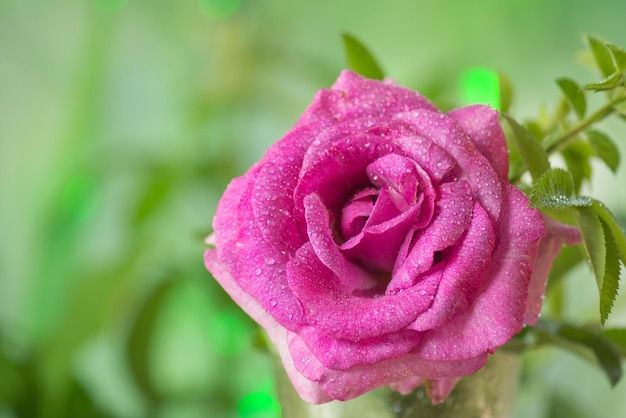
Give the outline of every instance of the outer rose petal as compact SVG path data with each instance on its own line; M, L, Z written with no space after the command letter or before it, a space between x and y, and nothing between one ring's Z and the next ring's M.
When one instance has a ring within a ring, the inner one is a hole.
M538 211L528 207L528 200L516 187L506 184L504 188L502 216L509 221L501 224L500 240L492 258L492 266L472 307L444 326L428 331L422 344L416 352L426 358L434 360L473 358L481 353L490 352L509 341L522 327L530 280L538 250L540 240L545 233L541 216Z
M329 337L313 327L303 327L297 331L309 349L324 366L336 370L344 370L355 366L370 365L386 359L396 358L407 354L418 345L422 338L422 333L410 330L404 330L367 339L354 341Z
M293 360L287 346L287 339L295 334L281 326L258 302L240 287L231 275L219 261L214 250L207 250L204 257L205 265L212 273L214 277L235 302L254 320L265 329L273 343L278 349L285 370L296 390L304 401L316 404L328 402L334 399L326 394L317 383L305 378L302 374L295 369Z
M487 358L487 353L480 354L476 357L464 360L438 361L430 361L412 353L398 358L387 359L371 365L356 366L346 370L336 370L327 368L315 357L297 334L291 332L288 336L289 350L293 356L295 368L311 381L318 382L322 390L334 399L343 400L351 399L376 388L384 386L392 382L398 382L413 376L419 376L431 379L436 379L466 375L476 372L486 364Z
M254 176L255 172L253 169L249 175L235 180L227 190L219 205L214 219L215 237L218 258L243 290L253 295L262 306L273 314L276 320L292 330L303 320L301 307L287 287L287 280L285 266L288 257L286 252L279 251L264 240L260 226L251 207L251 195L255 189L250 186L248 178Z
M507 181L509 166L508 150L505 137L500 124L498 112L490 107L482 105L474 105L453 110L447 113L450 117L454 118L468 135L477 148L491 163L494 169L502 181Z
M541 241L538 256L535 263L535 267L530 284L528 301L524 319L525 324L531 325L535 325L539 318L547 281L552 264L564 244L573 245L581 243L582 239L580 232L577 228L557 222L550 217L544 216L544 220L546 228L547 234Z
M298 122L297 126L314 122L318 124L323 123L334 124L347 119L358 119L364 116L372 115L376 117L383 115L391 116L399 112L423 108L433 111L440 112L432 104L417 92L389 83L382 83L365 78L353 72L347 70L342 72L330 90L322 90L317 94L307 112Z

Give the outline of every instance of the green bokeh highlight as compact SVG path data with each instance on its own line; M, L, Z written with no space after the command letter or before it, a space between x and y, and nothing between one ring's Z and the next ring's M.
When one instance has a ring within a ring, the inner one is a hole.
M464 104L487 104L499 110L500 102L500 96L499 81L497 73L486 69L476 68L472 68L463 72L460 78L460 87L461 97Z
M92 0L94 7L98 12L106 14L118 12L126 6L129 0Z
M65 213L72 219L79 221L86 221L95 213L96 207L95 201L96 191L96 181L91 177L84 174L78 174L69 178L63 189L63 205Z
M215 19L225 19L231 16L237 12L241 5L241 0L198 0L198 6L200 11L206 15Z
M263 392L257 392L255 393L251 393L243 397L239 402L237 406L240 418L280 418L281 415L280 410L280 405L273 395Z

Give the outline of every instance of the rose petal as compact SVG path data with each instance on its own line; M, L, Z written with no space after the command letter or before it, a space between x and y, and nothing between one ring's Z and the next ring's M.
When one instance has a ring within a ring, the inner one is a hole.
M339 339L358 340L374 337L398 331L414 321L417 316L429 307L441 275L441 270L435 270L421 280L419 284L407 290L393 294L386 294L374 297L359 297L346 293L337 276L319 261L309 242L300 248L293 259L287 264L287 275L290 287L304 309L306 318L305 323L317 328L328 336Z
M285 137L268 149L261 161L244 176L250 181L250 186L253 191L250 196L252 212L259 225L263 226L261 232L264 240L274 246L277 251L284 251L292 253L304 242L305 235L301 234L300 227L294 215L294 208L293 191L297 184L298 175L301 169L304 157L313 140L320 132L321 126L303 126L296 129L292 129Z
M446 257L446 265L433 304L429 310L420 315L414 323L410 325L410 329L422 331L443 326L452 318L468 309L474 302L478 289L488 272L492 253L495 243L495 236L488 215L480 205L476 203L472 212L472 219L469 227L463 239Z
M326 127L337 124L344 120L364 119L370 116L378 117L420 108L424 108L434 111L438 111L430 102L418 93L392 83L381 83L375 80L368 79L350 70L343 70L330 89L324 89L317 92L311 104L298 120L294 128L310 125L322 127Z
M360 365L370 365L386 359L399 357L408 353L418 345L422 337L420 332L409 330L405 330L361 340L349 340L332 338L312 327L303 327L297 331L309 349L324 366L336 370L343 370Z
M348 240L361 232L365 226L372 212L379 193L376 189L370 187L362 190L353 195L342 209L341 214L341 232L344 239Z
M498 245L493 255L490 269L472 308L456 317L445 326L426 332L422 345L415 352L427 359L436 360L472 358L482 353L491 352L511 339L522 328L528 293L529 284L538 250L540 240L545 233L541 216L538 211L528 207L528 200L518 189L511 185L504 185L502 217L509 222L502 223Z
M388 272L392 270L400 248L411 228L421 228L429 223L434 211L434 204L436 193L427 174L411 160L403 156L395 154L388 154L375 161L366 168L372 183L381 189L374 208L361 233L351 238L340 247L346 256L361 263L371 269Z
M532 277L530 283L528 301L524 319L525 324L532 325L536 324L540 315L547 281L553 261L557 256L564 244L571 245L575 245L582 242L582 238L578 228L560 223L547 216L543 217L547 234L541 241Z
M304 197L305 215L310 245L319 261L333 273L338 279L342 286L342 291L349 294L358 289L368 289L376 285L375 279L365 271L354 264L349 262L339 250L334 240L332 232L329 225L329 214L318 195L312 194Z
M304 197L313 193L318 194L328 209L335 214L339 214L343 206L355 191L371 186L365 171L369 164L379 158L394 151L394 146L383 138L367 135L358 135L344 138L334 143L321 154L317 155L316 160L307 170L302 170L296 187L293 194L293 199L298 205L295 209L295 216L303 220L304 208L302 204ZM301 229L306 231L306 225L301 223Z
M392 382L398 382L413 376L420 376L428 378L436 378L455 377L461 375L467 375L475 372L484 366L487 360L487 354L481 354L472 359L447 361L429 361L415 354L408 354L397 358L387 359L371 365L356 366L347 370L337 370L326 368L310 351L298 335L291 333L288 337L289 349L294 361L294 367L310 380L318 383L323 391L333 398L340 400L346 400L354 398L373 389L384 386Z
M500 180L489 162L477 149L468 136L460 127L454 119L443 114L429 111L423 109L419 109L396 116L412 124L419 136L429 138L453 157L459 167L459 179L466 179L471 186L476 198L487 212L495 226L499 218L501 199L501 187ZM423 154L421 158L429 158L429 154Z
M320 387L317 383L305 378L294 366L294 361L288 348L287 341L288 337L296 336L292 332L287 330L276 321L274 316L270 314L248 293L239 286L237 282L223 265L218 260L215 250L206 250L204 258L206 267L234 301L238 305L255 321L264 328L271 340L278 350L285 370L296 390L304 401L316 404L328 402L332 400Z
M502 181L507 181L508 177L509 163L508 150L505 137L501 127L498 112L488 106L482 105L473 105L455 109L446 114L453 118L469 136L476 147L489 161L497 174Z
M404 210L415 202L419 184L422 190L426 188L432 190L432 186L428 177L412 160L404 156L396 154L387 154L370 164L366 169L368 175L372 184L381 189L387 187L393 190L398 197L396 204L399 210Z
M422 273L426 272L433 264L435 253L444 250L457 242L469 226L474 205L469 185L464 181L453 183L445 183L437 188L438 199L435 203L435 214L431 224L421 231L415 230L415 236L409 233L399 252L388 289L393 290L406 289L414 285Z
M244 290L252 295L265 308L274 312L278 321L288 328L294 328L302 319L302 309L288 288L285 267L288 257L287 253L276 249L265 241L254 217L251 205L249 178L254 174L233 180L227 189L219 204L213 221L215 232L215 240L218 257ZM281 309L274 309L280 303Z
M421 201L404 212L385 222L370 227L366 224L364 229L358 234L340 246L341 251L351 260L355 261L373 271L388 272L392 270L397 254L407 234L415 224L422 208ZM395 207L387 193L381 193L377 202L377 207L382 206L382 202L386 202L393 210Z
M439 184L443 178L451 174L456 167L456 161L441 147L436 144L429 138L415 135L415 130L409 125L401 125L405 128L406 132L398 133L394 134L399 138L393 141L402 150L403 154L416 161L419 165L429 176L433 185ZM396 117L403 117L402 113Z

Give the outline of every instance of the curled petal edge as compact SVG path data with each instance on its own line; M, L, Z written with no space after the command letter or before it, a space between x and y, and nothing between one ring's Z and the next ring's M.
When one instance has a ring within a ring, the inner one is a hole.
M546 235L541 240L533 274L530 280L528 301L524 318L524 324L533 326L537 324L540 314L548 277L553 263L564 244L569 245L574 245L582 243L582 237L579 230L575 227L561 223L543 214Z
M320 388L319 384L308 379L295 369L293 360L286 343L289 336L294 333L281 326L253 297L243 291L230 274L218 260L215 250L206 250L204 257L205 265L224 289L237 304L254 320L265 329L270 339L277 349L286 372L301 398L306 402L317 404L328 402L334 400Z

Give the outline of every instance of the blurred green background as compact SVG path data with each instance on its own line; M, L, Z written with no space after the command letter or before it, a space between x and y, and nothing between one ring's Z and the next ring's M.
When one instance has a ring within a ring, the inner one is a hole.
M345 64L339 33L346 30L366 42L396 82L420 91L440 105L464 104L458 81L468 68L485 68L505 72L516 86L515 117L536 116L540 105L553 106L559 94L554 78L567 75L584 83L598 77L576 62L582 32L590 32L626 47L626 4L621 0L591 2L580 0L361 1L197 0L0 0L0 417L207 417L278 418L270 359L255 344L255 326L214 283L202 264L203 243L217 202L230 178L241 174L296 121L318 89L330 86ZM626 412L626 380L613 389L598 369L557 349L543 349L526 355L518 405L518 417L623 417ZM568 282L567 319L597 321L597 291L587 267L582 265ZM617 178L600 165L591 191L624 219L626 212L626 169L622 167ZM610 120L601 127L614 135L626 156L625 124ZM609 325L626 327L626 297L620 296Z

